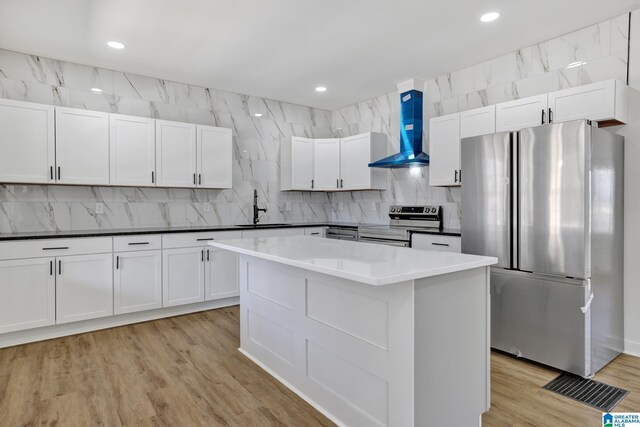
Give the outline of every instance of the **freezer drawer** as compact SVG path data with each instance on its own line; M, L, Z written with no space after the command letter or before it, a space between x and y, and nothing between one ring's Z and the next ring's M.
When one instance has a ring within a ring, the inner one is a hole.
M543 276L528 273L492 270L491 277L491 347L504 351L582 376L591 375L590 352L590 309L582 310L588 303L590 292L590 285L588 281L567 280L561 279L555 281Z

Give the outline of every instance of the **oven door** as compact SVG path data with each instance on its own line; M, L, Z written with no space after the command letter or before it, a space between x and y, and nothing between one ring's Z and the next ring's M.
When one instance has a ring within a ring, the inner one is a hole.
M409 247L411 242L403 240L388 239L384 238L372 237L364 235L360 235L359 240L361 242L370 243L374 243L392 246L403 247Z

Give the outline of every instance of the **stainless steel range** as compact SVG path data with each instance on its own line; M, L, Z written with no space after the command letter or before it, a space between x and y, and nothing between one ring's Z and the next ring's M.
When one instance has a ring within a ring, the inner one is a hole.
M400 206L394 205L389 208L390 225L373 225L359 226L358 231L359 241L373 243L404 247L410 247L410 231L418 229L442 229L442 206Z

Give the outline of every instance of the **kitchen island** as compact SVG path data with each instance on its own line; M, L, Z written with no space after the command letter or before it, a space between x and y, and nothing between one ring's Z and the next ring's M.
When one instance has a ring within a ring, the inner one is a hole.
M417 426L446 425L475 426L490 404L489 373L489 266L496 263L496 258L403 248L347 241L296 236L213 241L210 246L239 253L241 332L240 351L339 425L358 426Z

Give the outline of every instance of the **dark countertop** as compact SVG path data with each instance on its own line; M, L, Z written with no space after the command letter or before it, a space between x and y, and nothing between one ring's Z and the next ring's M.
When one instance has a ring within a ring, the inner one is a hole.
M450 229L432 230L426 229L428 230L410 230L411 233L424 234L428 234L445 236L449 236L460 237L462 232L458 229Z
M257 226L249 225L192 226L166 228L162 227L137 228L117 229L91 230L77 230L42 232L34 232L0 233L0 241L47 239L66 238L119 236L149 234L161 234L195 232L226 231L233 231L286 228L324 227L328 226L348 228L357 228L361 225L376 225L374 224L363 224L344 222L327 222L323 223L288 223L262 224ZM445 229L440 231L429 230L412 232L453 236L460 236L460 230Z

